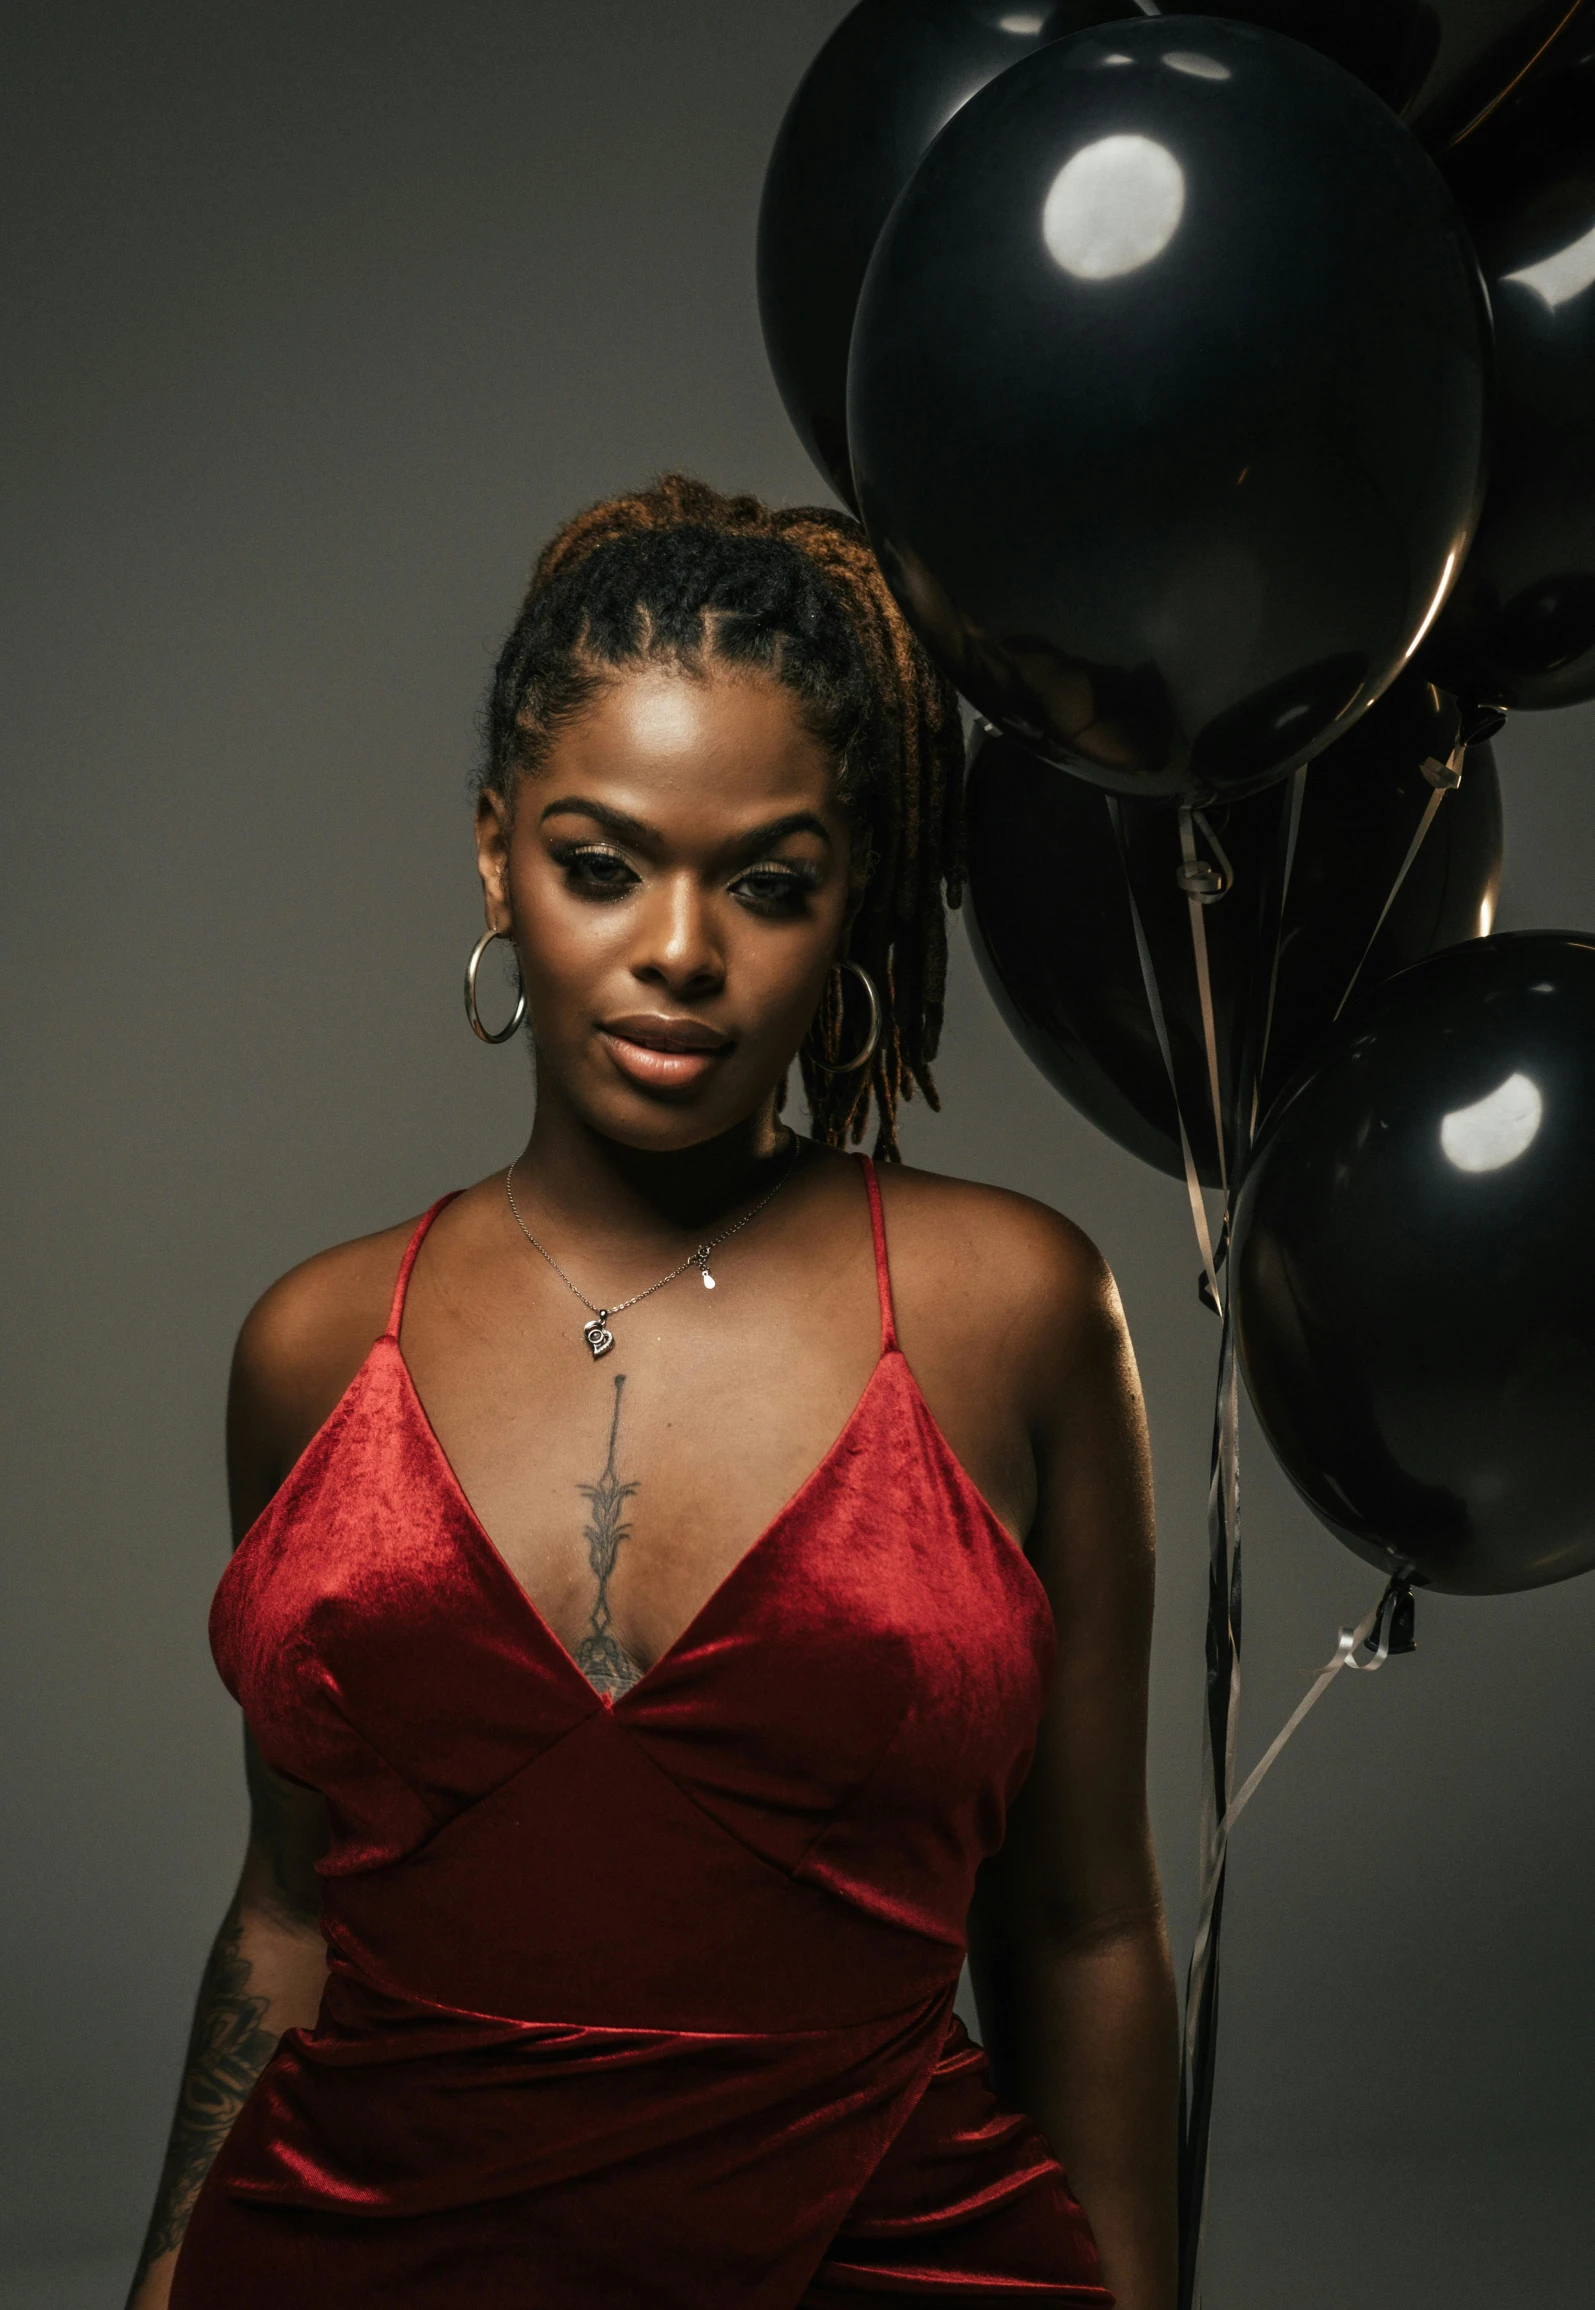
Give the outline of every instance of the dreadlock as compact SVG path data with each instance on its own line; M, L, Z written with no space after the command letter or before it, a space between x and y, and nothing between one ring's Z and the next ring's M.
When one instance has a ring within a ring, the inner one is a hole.
M495 673L487 711L483 784L506 797L616 670L662 660L694 672L708 663L761 669L791 692L838 765L839 799L866 839L865 883L848 953L872 975L882 1004L882 1036L867 1072L824 1073L843 1056L843 992L832 977L799 1059L816 1137L836 1147L863 1140L872 1097L878 1113L877 1156L897 1158L896 1107L918 1087L933 1108L939 1105L931 1070L943 1023L947 949L944 905L961 901L960 800L964 745L955 691L920 648L891 595L860 525L822 507L769 508L751 495L725 496L686 476L666 475L648 490L598 503L563 526L543 552Z

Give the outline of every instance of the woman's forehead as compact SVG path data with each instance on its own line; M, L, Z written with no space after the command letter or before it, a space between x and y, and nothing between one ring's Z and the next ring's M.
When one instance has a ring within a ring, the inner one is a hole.
M800 794L814 807L829 799L835 783L835 763L806 721L800 702L773 677L753 670L693 670L648 666L606 682L593 700L558 733L539 768L539 782L567 786L572 778L710 799L719 793L729 805L742 806L753 797Z

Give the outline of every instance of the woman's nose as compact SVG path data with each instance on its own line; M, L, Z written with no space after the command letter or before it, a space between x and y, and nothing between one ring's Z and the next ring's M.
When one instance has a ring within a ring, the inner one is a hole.
M632 965L635 976L682 999L714 991L724 982L724 960L715 931L713 912L697 876L685 872L661 878L641 915L640 934Z

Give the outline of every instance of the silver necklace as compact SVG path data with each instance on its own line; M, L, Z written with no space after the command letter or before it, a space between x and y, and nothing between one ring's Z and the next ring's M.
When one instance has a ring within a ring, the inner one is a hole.
M590 1313L590 1320L582 1326L582 1335L595 1363L615 1345L609 1321L675 1281L691 1267L697 1267L706 1290L716 1289L716 1281L709 1269L712 1252L751 1223L762 1212L787 1183L796 1164L802 1143L794 1132L787 1164L773 1187L740 1218L701 1244L673 1269L645 1289L612 1307L601 1307L586 1296L550 1252L535 1237L519 1211L513 1192L514 1160L505 1174L506 1194L511 1212L526 1241L548 1264Z

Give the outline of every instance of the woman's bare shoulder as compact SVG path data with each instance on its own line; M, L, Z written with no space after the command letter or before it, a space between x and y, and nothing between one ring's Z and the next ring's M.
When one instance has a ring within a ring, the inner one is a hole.
M324 1250L296 1265L272 1284L249 1311L239 1334L239 1360L244 1368L265 1381L280 1376L286 1368L341 1358L357 1340L361 1358L385 1325L400 1262L417 1222L413 1219Z
M1051 1315L1061 1312L1060 1302L1094 1301L1110 1278L1107 1264L1091 1238L1071 1219L1044 1203L1015 1191L893 1164L879 1167L894 1268L900 1256L957 1289L967 1289L972 1275L999 1279L1023 1300L1043 1302Z
M1122 1310L1109 1266L1094 1242L1074 1221L1044 1203L1013 1191L894 1165L880 1169L892 1275L907 1347L911 1330L930 1340L963 1341L970 1356L1055 1379L1085 1356L1117 1357L1123 1330Z
M298 1264L270 1286L245 1317L234 1352L228 1399L228 1455L236 1524L245 1529L338 1402L385 1327L399 1266L417 1221L413 1219L333 1247Z

